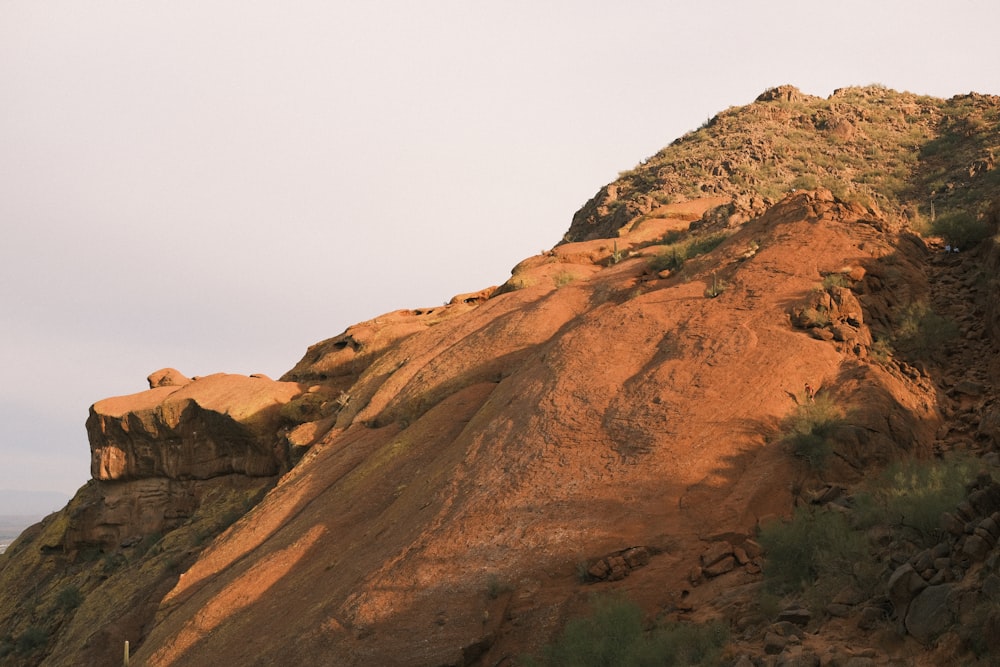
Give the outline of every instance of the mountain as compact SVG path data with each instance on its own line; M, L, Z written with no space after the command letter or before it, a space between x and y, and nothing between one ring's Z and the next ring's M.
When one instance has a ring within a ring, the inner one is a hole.
M616 635L620 651L661 656L696 651L705 664L988 664L1000 623L1000 483L996 291L1000 98L974 94L943 101L877 87L843 89L822 100L783 85L749 105L725 111L606 185L576 215L562 243L515 266L506 284L456 296L447 305L387 313L310 347L282 378L218 374L193 379L167 368L148 377L149 390L95 402L87 422L94 477L63 510L32 527L0 558L0 656L10 665L118 665L127 639L139 664L176 667L209 664L514 665L534 654L545 664L584 664Z

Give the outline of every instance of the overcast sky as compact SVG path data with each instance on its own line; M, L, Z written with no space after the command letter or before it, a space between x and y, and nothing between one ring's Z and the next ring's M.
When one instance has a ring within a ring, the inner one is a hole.
M520 260L557 244L578 207L619 174L727 107L749 103L767 87L788 83L826 97L837 87L872 84L944 97L974 91L1000 95L1000 60L996 42L1000 10L991 0L810 2L804 1L376 1L0 0L0 396L0 489L73 492L89 478L89 451L84 424L89 406L101 398L142 391L149 372L172 365L188 375L262 372L276 378L293 366L311 343L336 335L352 324L395 309L439 305L455 294L502 283Z

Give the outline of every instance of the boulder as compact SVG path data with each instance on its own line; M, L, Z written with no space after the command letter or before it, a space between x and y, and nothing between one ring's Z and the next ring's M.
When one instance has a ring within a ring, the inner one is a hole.
M942 584L925 588L911 602L905 617L905 627L908 633L923 644L929 644L942 632L948 628L954 621L954 615L949 606L949 597L953 591L954 584Z
M183 386L191 382L191 379L185 376L174 368L165 368L154 372L147 377L147 381L150 389L169 386Z
M897 615L902 618L905 614L912 599L920 592L927 587L927 583L908 562L897 568L890 577L888 584L888 594Z

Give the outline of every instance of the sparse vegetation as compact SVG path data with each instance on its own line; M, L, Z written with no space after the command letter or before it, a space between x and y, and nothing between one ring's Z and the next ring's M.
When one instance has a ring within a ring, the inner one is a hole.
M902 311L894 338L898 347L910 352L919 358L931 358L958 335L958 326L954 321L937 314L926 302L920 301L912 303Z
M676 271L683 267L686 261L707 253L714 249L727 238L725 234L717 234L708 236L691 238L685 241L678 240L684 236L678 236L673 233L669 233L664 237L665 247L650 260L650 269L656 272L665 270ZM668 243L665 239L679 239Z
M868 544L864 533L852 527L845 515L817 508L805 507L798 509L789 521L774 521L761 528L759 540L766 553L764 572L767 591L775 594L802 593L807 590L812 592L812 601L818 608L827 603L837 589L863 581L870 586L870 573L859 566L870 561Z
M567 240L579 240L583 234L592 234L596 224L608 238L633 221L622 212L642 216L658 203L705 196L706 191L734 199L758 197L772 204L794 190L829 189L840 201L878 208L891 217L904 218L903 213L936 202L940 210L966 210L978 217L981 203L1000 186L1000 170L992 167L1000 110L991 100L968 95L945 100L873 86L842 88L828 99L799 94L790 99L764 99L747 107L731 107L621 175L613 202L608 202L582 225L576 223L566 235ZM958 247L972 246L964 239Z
M728 639L728 630L722 622L703 625L676 623L656 626L648 630L644 627L642 611L632 602L620 597L596 597L593 602L593 612L591 616L570 621L558 639L544 650L540 659L526 659L526 664L538 667L659 667L709 665L717 665L723 647Z
M17 654L30 654L43 647L49 642L49 632L43 627L36 625L32 625L25 630L14 642L14 649Z
M70 585L62 589L57 596L56 601L56 606L63 611L71 611L80 605L83 600L83 595L78 587Z
M828 290L834 287L847 287L849 286L847 278L843 274L837 273L831 273L824 276L822 283L823 290Z
M553 281L556 288L560 288L570 284L576 280L576 276L570 272L566 271L562 271L554 276Z
M490 574L487 578L487 582L486 591L489 598L494 600L500 597L500 596L513 590L513 586L508 582L503 581L497 574Z
M866 493L859 495L857 509L858 521L864 526L884 524L929 547L943 536L940 521L943 512L953 510L965 497L965 487L975 471L975 463L966 457L952 456L946 459L926 461L909 460L891 464L879 477L879 481Z
M953 510L965 497L966 487L976 468L973 460L954 456L941 460L920 461L910 460L893 464L837 511L814 506L799 507L789 520L768 522L759 532L758 538L765 551L765 588L760 604L775 609L775 597L788 595L801 596L814 610L822 611L838 592L848 587L864 591L874 590L883 585L887 570L883 563L892 557L890 552L868 538L874 527L881 526L890 530L895 542L930 547L942 540L941 514Z
M937 217L931 226L932 233L941 236L954 248L962 250L970 250L991 235L987 223L966 212L944 214Z
M717 274L713 271L711 282L704 292L705 298L715 298L724 292L727 286L725 282L718 278Z
M828 396L820 395L811 400L804 396L795 411L785 421L782 429L785 434L782 439L794 455L804 460L812 470L822 470L826 465L828 457L832 454L836 429L844 425L844 416L840 410Z

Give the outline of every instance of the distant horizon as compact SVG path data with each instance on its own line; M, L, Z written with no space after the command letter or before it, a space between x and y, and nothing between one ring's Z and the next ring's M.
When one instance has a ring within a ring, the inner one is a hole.
M2 525L2 519L10 517L34 517L41 518L64 507L73 496L65 492L50 490L21 490L5 488L0 488L0 525Z

